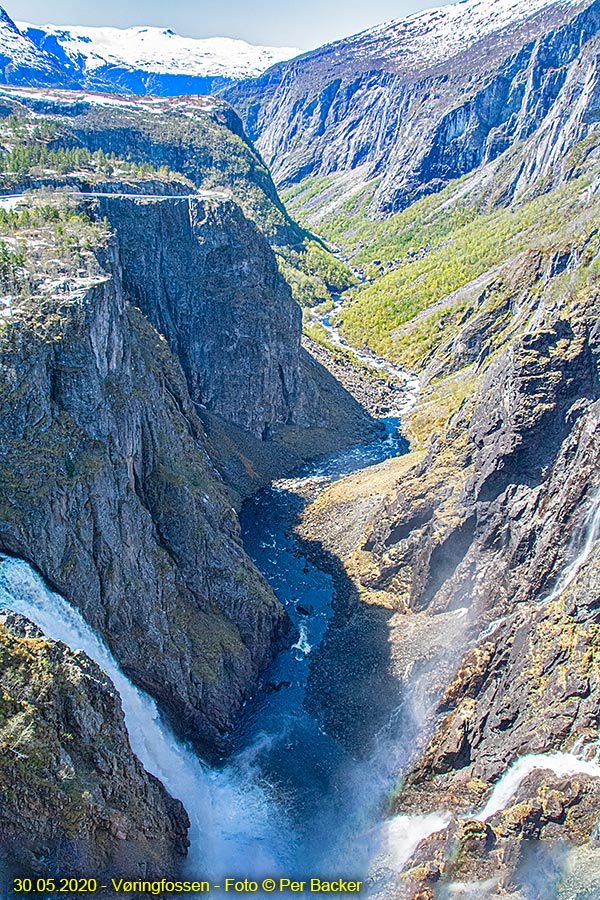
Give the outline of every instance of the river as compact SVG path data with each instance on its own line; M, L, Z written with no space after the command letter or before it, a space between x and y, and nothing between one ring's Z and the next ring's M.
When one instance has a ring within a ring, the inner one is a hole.
M308 712L305 702L312 659L325 635L334 610L336 585L331 575L306 556L292 531L307 494L314 497L325 485L349 473L407 451L397 418L385 420L385 433L371 443L328 456L271 485L244 505L241 518L244 546L285 606L294 625L293 637L264 674L254 698L247 703L232 738L232 755L219 767L208 767L163 723L153 700L129 682L108 650L75 609L48 588L25 562L4 557L0 562L0 602L36 622L48 636L83 650L104 668L119 691L133 748L147 769L161 779L169 791L184 802L192 823L188 872L196 878L288 876L300 880L313 877L365 880L373 861L384 860L388 878L401 871L420 839L447 826L450 815L443 810L425 815L399 816L385 822L384 801L402 764L402 735L406 722L392 709L387 737L367 758L354 753L324 731L319 721ZM482 811L470 814L485 820L508 802L523 779L536 768L546 768L561 774L583 773L600 777L600 764L582 754L553 753L522 757L507 769ZM579 550L563 577L581 569L598 539L600 498L595 498L587 515ZM445 619L444 628L456 614L456 610Z
M250 758L260 779L268 783L276 803L282 806L294 832L291 842L297 846L294 874L299 877L311 873L360 878L371 849L368 840L357 841L357 830L366 834L375 824L369 817L374 809L373 780L369 775L369 767L355 760L343 745L326 734L304 705L312 655L322 641L333 611L335 588L333 577L305 556L292 531L306 489L313 495L339 477L406 451L407 445L399 430L399 419L385 419L385 435L369 444L332 455L295 473L295 477L278 481L245 504L240 518L245 548L283 603L296 629L292 646L282 651L264 676L256 699L250 704L234 737L237 749L228 765L236 766ZM368 785L359 781L368 777Z
M132 747L148 771L160 778L172 795L183 800L192 822L188 871L196 877L289 875L302 879L312 875L363 879L371 856L378 846L377 821L383 782L378 777L376 794L371 766L357 760L335 740L325 734L318 722L303 708L312 655L323 638L332 613L335 590L333 578L304 556L291 531L302 501L298 488L316 491L343 475L406 451L397 419L388 419L382 436L369 443L326 457L266 489L245 504L241 517L245 548L272 585L296 626L291 646L281 652L264 676L254 700L248 702L233 737L233 754L221 767L209 768L162 721L153 700L129 682L103 642L84 621L79 611L51 591L25 562L5 557L0 560L0 603L30 618L50 637L84 651L106 671L120 693Z

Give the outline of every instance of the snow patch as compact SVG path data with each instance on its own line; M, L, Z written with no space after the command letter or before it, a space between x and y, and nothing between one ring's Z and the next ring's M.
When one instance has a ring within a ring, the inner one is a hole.
M51 58L37 47L29 37L20 33L19 29L0 6L0 57L6 57L14 67L32 70L32 75L40 74L56 78L57 68Z
M148 95L115 94L63 89L57 91L51 88L41 88L7 85L0 85L0 96L5 96L9 99L16 99L57 102L63 107L69 104L76 106L86 103L104 107L110 107L136 113L157 115L174 114L194 119L199 115L212 113L227 108L227 104L213 96L196 95L181 97L159 97ZM30 112L31 117L36 117L35 112Z
M340 46L354 48L362 55L392 61L396 67L440 63L458 54L492 33L501 31L509 26L518 26L545 8L581 8L588 5L586 0L493 0L460 0L460 2L415 13L405 18L389 21L360 33L340 42Z
M167 75L202 76L242 79L256 76L275 63L298 55L301 51L296 48L284 47L256 46L243 41L224 37L197 39L179 35L170 30L153 27L134 27L130 28L63 26L48 25L40 26L19 22L18 26L25 35L42 32L59 46L76 68L82 68L84 72L90 73L108 66Z

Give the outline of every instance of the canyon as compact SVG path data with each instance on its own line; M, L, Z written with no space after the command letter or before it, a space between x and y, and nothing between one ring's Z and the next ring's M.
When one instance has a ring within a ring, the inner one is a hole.
M448 897L587 900L600 892L598 722L599 409L600 140L597 124L598 3L467 2L401 19L276 66L213 97L127 96L14 84L0 87L2 134L0 381L0 606L2 850L10 870L46 875L62 870L154 878L170 873L218 879L242 867L246 877L305 877L318 871L361 882L368 897L437 900Z

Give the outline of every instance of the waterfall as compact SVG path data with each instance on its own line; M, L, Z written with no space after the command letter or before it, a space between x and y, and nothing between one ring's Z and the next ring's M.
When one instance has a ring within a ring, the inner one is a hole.
M73 649L81 649L103 669L112 681L120 695L131 746L146 769L160 780L171 794L183 802L191 820L189 864L197 876L217 878L226 874L234 874L243 867L244 875L273 874L285 864L286 830L281 821L282 813L275 817L268 813L274 799L256 784L251 771L212 770L202 763L190 748L180 741L161 719L155 701L133 685L122 672L108 648L86 623L81 614L59 595L50 591L39 576L24 561L3 557L0 562L0 605L22 614L39 626L48 638L63 642Z
M551 754L532 754L521 757L510 766L496 785L485 807L472 817L484 821L506 807L517 791L523 780L534 771L539 769L552 771L556 776L571 776L579 774L584 774L594 777L600 777L600 764L594 759L588 761L579 757L572 753L564 753L559 752Z
M387 859L395 872L400 874L422 840L446 828L451 819L451 814L444 812L435 812L430 814L416 815L397 815L385 823L384 840L387 847Z
M587 760L577 755L584 750L576 745L572 753L532 754L521 757L510 766L495 786L486 804L480 811L473 814L472 818L485 821L507 806L525 778L535 770L548 770L559 776L569 776L584 774L594 777L600 777L600 763L597 759ZM443 810L426 815L400 815L384 823L383 834L389 863L396 872L400 873L422 840L447 826L451 817ZM569 587L588 560L600 536L600 491L593 497L587 519L584 544L577 556L563 571L553 591L542 602L547 603L556 599ZM477 638L478 643L487 638L508 616L504 616L490 623Z
M563 570L554 589L542 602L547 603L554 601L569 587L588 560L595 545L600 535L600 491L592 498L591 505L587 520L586 537L583 548L573 561Z
M535 770L548 770L559 776L569 776L584 774L593 777L600 777L600 764L596 759L586 760L571 753L558 752L553 754L532 754L520 758L510 766L496 785L485 807L468 818L485 821L507 806L525 778ZM446 828L452 819L451 814L445 811L437 811L429 814L399 815L386 821L383 827L380 848L389 867L396 873L401 873L422 840Z
M496 785L485 807L473 817L484 821L505 807L517 791L523 780L536 769L549 770L558 775L569 776L579 774L585 774L595 777L600 777L600 764L595 760L587 761L577 755L578 751L575 747L573 753L532 754L521 757L510 766ZM588 514L583 547L570 564L564 568L553 590L542 602L547 603L557 600L572 583L588 560L600 536L600 491L593 496ZM492 625L497 625L501 620L496 620ZM485 636L485 631L480 638Z

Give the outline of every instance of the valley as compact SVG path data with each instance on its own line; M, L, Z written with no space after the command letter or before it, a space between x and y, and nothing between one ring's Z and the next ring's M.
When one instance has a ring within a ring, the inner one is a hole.
M333 877L362 882L362 895L377 900L593 900L600 895L599 795L600 333L600 153L597 63L600 22L598 2L467 1L398 20L210 89L218 93L187 96L79 82L49 73L0 85L0 638L0 843L4 897L14 872L96 874L103 878Z

